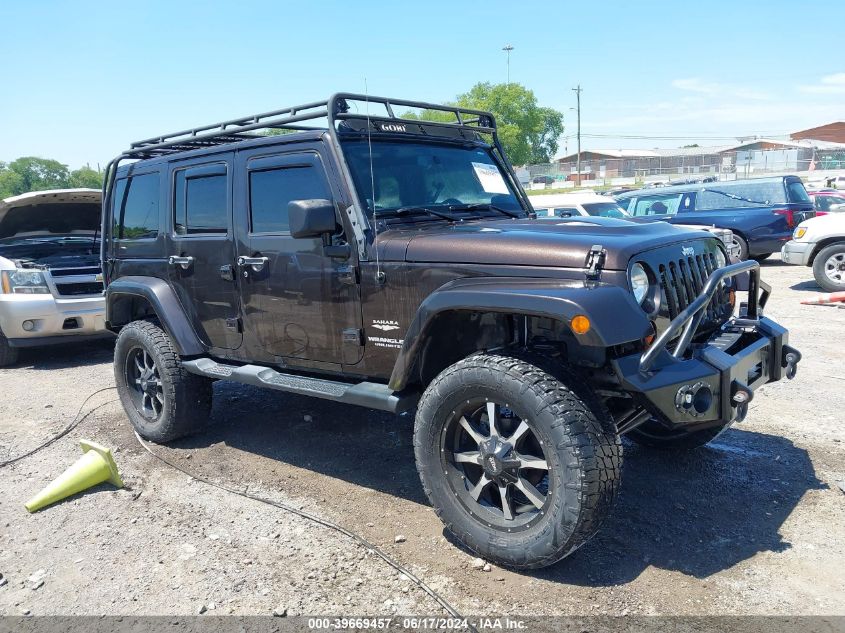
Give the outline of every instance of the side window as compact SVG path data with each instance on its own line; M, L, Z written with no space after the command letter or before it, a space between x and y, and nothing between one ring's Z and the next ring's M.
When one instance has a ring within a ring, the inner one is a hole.
M174 190L174 232L178 235L213 234L226 234L228 230L228 196L227 177L224 165L206 168L178 170L175 175Z
M816 209L825 211L829 209L831 202L831 198L828 196L814 196L814 205Z
M561 208L554 208L554 215L557 217L573 217L581 215L576 208L572 207L565 207Z
M803 183L796 181L789 181L787 184L788 197L790 202L801 202L803 203L810 202L810 200Z
M282 233L289 232L288 203L295 200L312 199L332 199L328 185L319 170L313 166L303 165L249 171L250 223L252 233Z
M635 216L639 217L651 215L675 215L678 211L681 198L681 194L665 194L663 195L649 195L638 197L633 210L629 209L629 213Z
M156 238L159 228L159 190L160 184L159 173L149 173L116 180L113 196L113 212L114 227L113 234L115 239L126 240Z

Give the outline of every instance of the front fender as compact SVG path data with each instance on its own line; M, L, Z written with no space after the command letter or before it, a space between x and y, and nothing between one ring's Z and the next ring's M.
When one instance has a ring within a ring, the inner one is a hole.
M605 348L642 339L649 330L649 322L628 289L611 285L586 286L580 281L514 278L487 278L457 279L445 285L428 296L420 306L405 336L403 344L391 374L390 387L398 391L406 386L415 359L430 330L431 325L437 315L447 311L493 312L549 318L569 324L574 316L582 314L591 320L591 329L585 334L572 334L579 345Z
M164 280L155 277L137 276L126 276L111 282L105 290L106 308L106 323L111 330L114 326L114 306L121 297L136 296L145 299L150 305L181 356L203 355L207 350L197 336L174 291Z

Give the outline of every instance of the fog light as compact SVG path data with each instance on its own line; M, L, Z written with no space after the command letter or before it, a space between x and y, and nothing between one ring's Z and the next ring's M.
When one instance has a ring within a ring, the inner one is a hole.
M30 332L34 330L35 329L35 325L34 321L30 320L25 320L22 324L22 329L25 331Z

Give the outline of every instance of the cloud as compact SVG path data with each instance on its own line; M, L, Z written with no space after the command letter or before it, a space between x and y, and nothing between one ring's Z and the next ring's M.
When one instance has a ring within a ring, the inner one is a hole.
M722 83L705 81L697 77L687 78L676 79L671 82L672 86L677 89L696 93L710 97L733 98L752 100L767 100L771 98L769 94L764 92L733 84Z
M810 85L802 85L798 86L798 91L808 94L845 94L845 72L823 76L819 83Z

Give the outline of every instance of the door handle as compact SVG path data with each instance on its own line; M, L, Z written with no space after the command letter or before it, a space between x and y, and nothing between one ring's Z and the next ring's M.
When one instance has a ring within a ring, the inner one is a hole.
M168 264L172 266L178 265L182 267L184 270L188 270L192 265L195 259L191 256L178 256L172 255L168 257Z
M238 256L237 261L238 265L242 267L251 266L254 272L258 272L269 262L269 258L265 256L255 257L250 257Z

